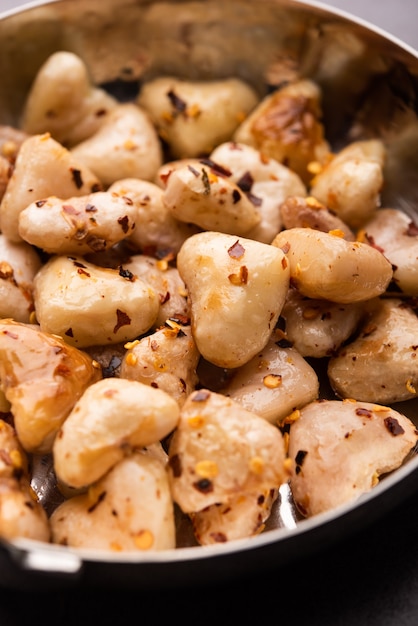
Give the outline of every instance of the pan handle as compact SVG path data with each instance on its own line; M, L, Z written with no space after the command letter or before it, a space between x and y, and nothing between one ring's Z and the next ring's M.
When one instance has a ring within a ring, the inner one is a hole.
M61 549L56 546L52 547L47 544L43 544L39 543L39 548L36 542L29 542L25 540L16 540L12 542L2 542L12 560L21 570L34 573L55 574L61 576L78 578L83 568L83 561L78 555L65 549Z

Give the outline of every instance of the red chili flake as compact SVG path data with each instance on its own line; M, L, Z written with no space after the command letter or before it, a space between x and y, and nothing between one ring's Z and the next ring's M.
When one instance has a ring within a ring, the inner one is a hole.
M411 221L408 225L406 232L406 235L409 236L418 236L418 226L415 222Z
M160 174L160 179L163 184L166 185L169 178L173 170L170 170L169 172L165 174L165 173ZM188 166L190 170L190 168L193 170L195 168L191 168L191 167L192 166Z
M87 202L85 209L86 212L96 212L98 210L96 206L92 204L88 203Z
M236 189L234 189L232 193L233 201L234 205L235 204L241 200L241 193Z
M134 282L135 278L134 274L128 269L124 268L121 266L119 266L118 271L119 269L119 274L121 277L126 279L132 282Z
M78 189L79 189L83 186L83 182L80 170L75 168L70 168L73 180L77 188Z
M281 248L284 254L288 254L290 250L291 246L289 242L286 242Z
M246 171L237 182L237 186L245 193L249 193L251 190L254 180L250 172Z
M8 466L12 465L12 461L10 456L8 452L6 450L2 449L0 449L0 459Z
M182 464L180 456L178 454L174 454L176 455L171 456L168 461L168 465L171 469L174 477L177 478L181 477L182 473Z
M196 177L198 177L200 175L199 171L194 168L193 166L189 165L188 164L188 168L191 173ZM168 179L168 176L167 177Z
M190 325L190 319L187 315L181 314L176 314L173 318L173 316L168 319L170 320L181 325L186 326Z
M257 499L257 503L260 507L261 506L264 504L265 500L265 497L262 493Z
M4 329L3 334L13 339L19 339L19 336L11 331L5 330Z
M154 381L150 383L150 386L157 389L159 388L159 385Z
M118 224L121 226L122 230L125 234L128 232L129 228L129 218L128 216L125 216L118 218Z
M203 478L196 482L192 485L196 490L202 493L211 493L214 489L212 481L206 478Z
M100 493L96 502L91 505L87 510L88 514L89 513L93 512L96 508L105 498L108 492L104 491Z
M67 256L68 260L73 261L74 266L80 268L86 269L86 266L82 263L81 262L76 260L75 257L73 257Z
M262 205L263 201L262 198L260 198L251 193L248 193L247 196L250 201L253 205L258 207Z
M88 276L86 277L90 277L91 276L89 272L88 273L85 269L79 268L78 267L77 272L78 274Z
M227 537L224 533L220 532L213 532L215 533L210 533L210 537L217 543L224 543L228 541Z
M168 290L165 294L161 293L159 293L159 301L161 305L165 304L166 303L170 300L170 293Z
M384 423L389 432L394 436L398 436L399 435L404 434L405 431L396 418L392 417L387 417L384 419Z
M193 394L192 398L191 398L193 402L203 402L209 399L210 395L210 391L206 390L198 390Z
M133 205L133 201L130 197L126 196L122 196L122 198L125 202L127 205L131 206Z
M62 209L66 214L73 215L79 215L80 213L81 212L72 205L70 205L64 204L63 206L62 204Z
M159 346L158 342L156 340L152 340L150 344L151 350L153 351L157 351Z
M45 199L37 201L36 200L35 205L39 208L40 208L48 201Z
M372 411L368 409L364 408L357 408L355 411L356 415L360 416L364 416L370 418L372 417Z
M240 259L245 253L245 249L240 243L238 239L228 250L228 253L231 258Z
M372 247L379 251L383 254L384 252L384 248L383 248L377 244L376 243L373 236L372 236L367 233L366 232L365 237L366 243Z
M73 330L74 329L70 328L66 330L64 334L69 337L74 337Z
M212 159L208 158L203 158L198 161L202 164L209 166L212 171L217 174L226 177L230 177L233 173L228 169L220 164L216 163Z
M116 312L117 318L117 322L114 328L113 329L113 333L116 334L121 327L126 325L130 325L131 324L131 320L129 316L124 312L117 308Z
M172 105L176 110L177 111L181 113L185 111L187 107L187 103L181 98L180 98L172 89L167 92L167 97L169 98L170 102Z
M72 375L72 370L68 366L63 363L59 363L61 364L58 364L54 371L54 375L62 376L64 377L68 377Z

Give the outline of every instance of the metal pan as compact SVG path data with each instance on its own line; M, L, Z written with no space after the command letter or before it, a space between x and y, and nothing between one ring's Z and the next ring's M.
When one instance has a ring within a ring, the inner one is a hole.
M161 74L171 74L192 79L238 76L251 83L261 95L276 87L285 70L297 72L318 82L324 93L323 106L328 139L335 150L355 139L380 136L388 148L382 204L400 208L413 217L418 213L418 54L386 33L315 3L286 0L168 0L155 2L144 0L59 0L55 2L35 3L0 16L0 123L18 125L25 99L37 70L52 52L63 49L74 51L86 61L94 81L127 100L136 93L142 81ZM304 521L297 516L288 490L283 487L267 529L256 538L207 547L194 546L186 521L179 517L179 549L159 553L135 554L75 550L28 540L0 543L0 585L13 588L35 589L89 585L96 587L157 588L229 580L246 572L265 571L326 547L373 521L398 504L418 488L418 454L413 453L399 470L386 477L369 493L354 502ZM418 402L410 402L397 407L418 425ZM48 481L48 469L37 481Z

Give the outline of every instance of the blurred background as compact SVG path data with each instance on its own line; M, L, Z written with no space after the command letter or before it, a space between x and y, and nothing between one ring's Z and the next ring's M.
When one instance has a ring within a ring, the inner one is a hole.
M418 50L418 0L412 0L327 0L327 1L317 3L347 12L380 28ZM26 4L37 4L37 2L25 2L21 0L0 0L0 11L4 11L14 9Z

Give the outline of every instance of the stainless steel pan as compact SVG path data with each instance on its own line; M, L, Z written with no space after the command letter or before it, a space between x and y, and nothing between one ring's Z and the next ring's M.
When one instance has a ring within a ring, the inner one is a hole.
M25 97L37 70L50 54L59 49L73 50L86 61L94 81L125 100L133 97L140 87L141 81L160 74L173 74L189 78L238 76L248 81L263 95L276 86L285 72L296 72L312 78L321 85L324 95L323 105L328 138L335 150L353 139L380 136L389 148L382 204L401 208L414 217L418 212L418 56L416 52L382 32L313 3L288 0L171 0L153 2L145 0L59 0L55 2L33 4L25 10L11 11L0 18L0 123L18 125ZM0 544L0 586L33 589L82 585L136 588L173 586L227 580L246 572L264 571L325 547L381 516L418 488L418 454L412 454L410 459L397 471L387 477L371 492L356 502L308 520L299 520L287 492L283 489L268 528L256 538L203 548L193 544L187 522L179 516L179 549L143 555L121 553L115 554L81 551L24 540ZM398 407L418 424L418 402ZM35 486L39 491L42 480L49 482L47 467Z

